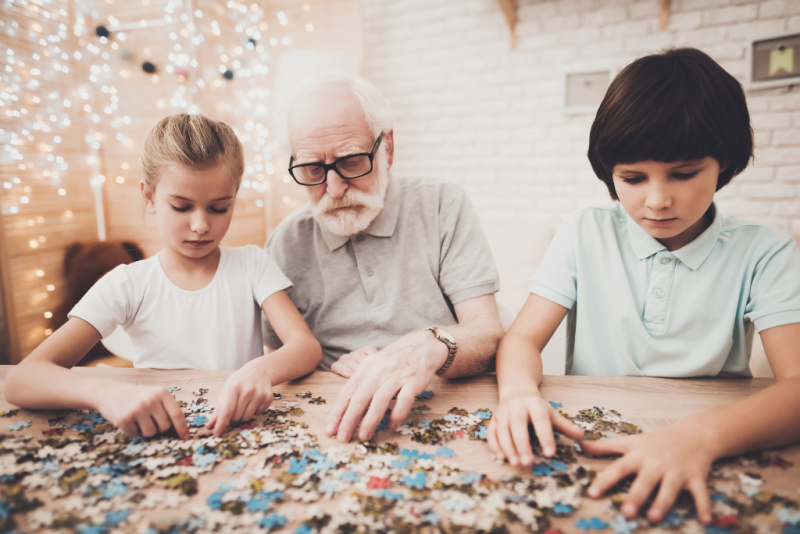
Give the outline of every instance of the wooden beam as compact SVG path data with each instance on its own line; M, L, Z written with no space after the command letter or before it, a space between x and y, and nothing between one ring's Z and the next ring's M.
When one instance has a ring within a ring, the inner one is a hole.
M516 20L516 11L515 0L498 0L506 20L510 33L510 48L515 50L516 38L515 30Z
M670 14L670 0L660 0L659 25L660 30L664 30L668 27Z

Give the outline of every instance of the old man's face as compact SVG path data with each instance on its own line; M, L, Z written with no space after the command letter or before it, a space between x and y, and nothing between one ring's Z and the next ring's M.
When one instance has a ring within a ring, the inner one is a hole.
M299 107L291 116L289 132L294 154L294 164L322 162L329 165L340 158L354 154L371 152L376 141L365 119L363 111L354 96L343 90L329 90L324 93L318 93L310 101ZM372 172L359 178L344 179L332 170L328 171L326 183L307 187L315 218L333 234L344 236L350 236L365 230L382 210L389 178L388 173L389 167L384 146L380 146L376 154Z

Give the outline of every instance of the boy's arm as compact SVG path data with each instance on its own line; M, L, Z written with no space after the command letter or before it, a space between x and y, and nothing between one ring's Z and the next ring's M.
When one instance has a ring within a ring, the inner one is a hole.
M286 292L282 290L271 294L262 304L261 308L283 344L281 348L267 351L264 355L249 362L230 377L225 385L216 410L207 427L213 430L215 436L220 436L230 421L245 421L267 409L273 400L272 387L278 384L301 377L314 371L322 360L321 347Z
M173 427L182 438L188 437L188 427L182 412L173 398L164 388L139 386L110 379L71 372L70 368L78 362L101 337L96 329L83 319L74 317L41 343L36 349L9 373L5 386L5 395L8 402L30 409L89 409L99 411L113 424L130 436L144 435L149 437Z
M553 410L539 392L538 386L542 378L541 352L567 313L567 309L536 294L531 294L517 317L501 341L498 349L496 370L499 389L499 404L492 417L487 434L487 440L492 451L501 459L507 458L512 465L532 465L533 455L527 423L532 423L545 455L550 456L555 453L553 425L570 437L579 438L583 433L581 429Z
M584 449L592 454L624 454L600 474L589 489L589 496L600 496L622 478L637 474L621 512L632 518L657 485L661 484L657 496L647 515L651 521L661 521L682 488L686 488L694 495L699 518L706 523L712 519L706 479L712 462L718 458L740 454L751 450L776 447L800 440L800 335L800 324L791 324L763 330L761 336L766 353L777 382L756 394L733 404L694 415L675 422L665 429L654 433L583 444Z

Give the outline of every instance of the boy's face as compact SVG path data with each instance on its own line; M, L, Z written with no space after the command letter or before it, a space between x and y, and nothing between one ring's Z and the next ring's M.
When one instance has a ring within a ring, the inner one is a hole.
M613 180L619 200L628 215L648 233L671 251L679 249L694 240L709 226L711 221L704 217L712 203L721 169L718 161L710 156L700 160L669 162L646 161L627 164L617 164L613 169Z

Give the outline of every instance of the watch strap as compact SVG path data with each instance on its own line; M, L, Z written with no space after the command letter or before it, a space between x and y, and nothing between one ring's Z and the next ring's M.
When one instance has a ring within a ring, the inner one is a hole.
M454 361L457 350L457 343L447 338L451 335L444 336L440 333L438 327L428 327L423 330L430 330L438 340L445 344L448 349L448 354L444 363L436 372L437 375L443 375L449 368Z

